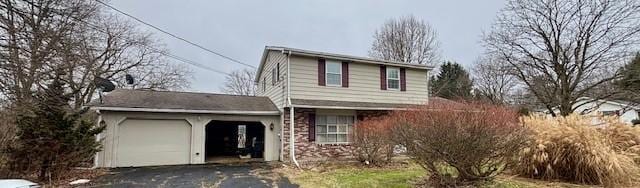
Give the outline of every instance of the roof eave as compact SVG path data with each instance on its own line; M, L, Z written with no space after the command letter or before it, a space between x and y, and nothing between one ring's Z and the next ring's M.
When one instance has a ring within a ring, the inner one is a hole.
M293 107L300 108L312 108L325 109L344 110L407 110L411 108L390 107L359 107L339 106L332 106L312 105L298 105L294 104Z
M433 66L413 64L384 60L373 59L369 58L353 56L338 54L312 51L297 49L282 47L269 47L266 49L275 50L283 50L292 52L291 54L303 56L314 57L319 57L331 59L345 60L349 61L369 63L374 64L378 64L396 66L419 69L430 70L434 69Z
M264 50L261 58L260 63L258 68L254 79L254 83L259 83L259 79L261 75L263 69L266 62L266 59L269 51L269 47L267 45Z
M94 106L90 109L105 111L133 112L149 112L172 113L181 113L204 114L214 114L237 115L280 115L280 111L253 111L231 110L203 110L181 109L171 109L149 108L145 108L123 107L112 107L98 106Z

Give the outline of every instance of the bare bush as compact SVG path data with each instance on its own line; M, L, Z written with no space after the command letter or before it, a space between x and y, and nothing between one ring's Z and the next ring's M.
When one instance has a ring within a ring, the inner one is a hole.
M526 131L518 122L517 113L513 110L498 106L479 104L451 103L453 104L434 104L421 107L415 110L396 112L391 116L393 123L391 129L394 141L401 144L407 148L407 152L415 161L426 169L431 176L429 180L437 186L457 186L476 182L489 181L512 164L512 160L527 140Z
M393 156L393 149L394 145L391 140L391 136L389 130L389 118L377 118L361 121L356 124L352 138L352 145L354 148L354 152L359 161L372 164L378 166L382 166L390 162Z
M639 132L613 118L601 118L608 127L598 128L592 125L594 118L574 114L566 117L551 118L540 116L530 116L522 119L523 123L533 132L533 139L522 151L519 157L519 164L515 166L514 171L531 178L548 179L560 179L573 182L611 186L629 185L634 182L638 181L640 170L634 161L638 153L634 153L634 149L640 149Z

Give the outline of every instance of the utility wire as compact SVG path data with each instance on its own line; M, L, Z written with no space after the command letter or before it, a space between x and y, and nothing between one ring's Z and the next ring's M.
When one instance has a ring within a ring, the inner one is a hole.
M256 68L258 68L253 65L247 64L235 59L212 50L205 47L194 42L192 42L184 38L171 33L160 28L154 25L144 21L136 17L118 9L115 7L103 2L99 0L94 0L97 2L120 13L137 21L141 23L157 30L170 36L183 41L187 43L197 47L201 49L214 54L221 57L236 63L256 69Z
M147 49L165 56L179 61L185 63L189 64L196 67L208 70L214 72L226 75L230 75L230 74L204 65L200 63L184 58L156 48L146 45L140 45ZM83 20L78 19L74 17L70 17L75 20L84 24L90 28L91 28L97 31L107 34L109 34L108 32L104 30L93 24L87 22Z
M204 65L200 63L191 60L175 55L168 52L157 49L147 45L140 45L147 49L165 56L176 60L185 63L189 64L193 66L214 72L221 74L227 75L231 75L230 74ZM109 34L108 32L102 29L98 26L96 25L75 17L71 16L68 17L79 22L94 30L107 34ZM53 12L57 14L63 16L65 16L58 12Z

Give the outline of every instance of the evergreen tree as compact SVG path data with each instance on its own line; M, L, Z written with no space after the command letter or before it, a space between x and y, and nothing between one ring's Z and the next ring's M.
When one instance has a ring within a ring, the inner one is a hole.
M471 93L473 85L468 72L459 64L454 62L446 62L440 66L440 72L438 75L432 76L431 89L433 95L449 99L458 99L469 100L473 97Z
M629 91L636 92L640 91L640 53L636 53L636 54L632 61L625 65L622 70L622 76L621 78L616 84L618 88L624 91Z
M104 130L104 126L95 127L91 121L84 120L80 117L88 110L85 109L79 112L71 112L70 99L70 95L65 93L63 85L58 76L46 88L39 92L34 97L34 108L30 109L30 113L20 115L17 122L18 126L18 136L17 140L18 144L11 153L15 169L27 173L35 171L39 174L39 179L55 178L59 173L79 165L83 162L90 161L94 154L100 150L101 146L100 142L96 141L95 136Z

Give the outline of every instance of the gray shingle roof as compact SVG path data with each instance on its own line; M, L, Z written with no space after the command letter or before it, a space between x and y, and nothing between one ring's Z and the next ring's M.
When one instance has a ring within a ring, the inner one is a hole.
M141 108L154 109L198 110L219 111L265 111L278 112L277 108L268 97L245 96L221 94L186 92L162 91L136 90L132 90L118 89L104 95L102 103L97 99L88 104L88 106L97 107Z

